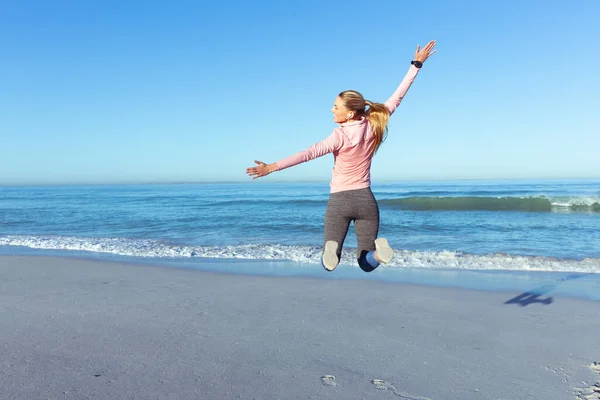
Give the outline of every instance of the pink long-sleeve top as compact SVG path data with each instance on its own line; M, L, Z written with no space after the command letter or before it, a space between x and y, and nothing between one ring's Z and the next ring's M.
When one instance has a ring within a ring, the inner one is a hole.
M329 137L322 141L317 143L305 150L276 162L278 171L322 156L332 152L334 156L334 165L330 187L330 193L360 189L370 187L370 172L372 156L372 148L375 137L371 125L367 119L363 117L359 120L346 122L341 124L333 130ZM384 104L392 115L397 108L418 74L419 69L411 65L406 75L392 96Z

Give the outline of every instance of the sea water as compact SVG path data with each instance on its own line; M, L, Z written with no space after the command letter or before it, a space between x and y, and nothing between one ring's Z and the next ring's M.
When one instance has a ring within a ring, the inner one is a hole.
M30 186L0 187L0 254L36 254L85 256L104 259L121 259L184 266L206 266L209 260L212 269L236 273L236 265L246 273L320 276L325 273L319 265L323 236L324 215L330 190L327 182L275 183L266 180L238 183ZM443 276L493 276L496 282L537 273L563 283L568 276L584 276L593 282L600 277L600 180L566 180L502 181L374 182L372 189L379 204L381 216L380 236L386 237L395 250L394 260L369 275L358 269L355 258L356 238L352 224L345 242L340 270L356 279L406 279L417 276L416 281L452 281L456 278L438 279ZM285 265L284 272L273 265Z

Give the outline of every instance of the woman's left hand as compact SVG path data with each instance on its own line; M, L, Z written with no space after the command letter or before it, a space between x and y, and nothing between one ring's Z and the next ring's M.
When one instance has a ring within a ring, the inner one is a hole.
M247 168L246 173L254 179L265 176L269 174L274 171L276 167L275 164L267 164L261 161L254 160L257 165L258 166L254 167Z
M428 42L426 46L421 50L419 45L418 44L415 52L414 59L415 61L419 61L422 63L426 61L428 57L432 55L437 51L433 49L436 43L433 39L432 41Z

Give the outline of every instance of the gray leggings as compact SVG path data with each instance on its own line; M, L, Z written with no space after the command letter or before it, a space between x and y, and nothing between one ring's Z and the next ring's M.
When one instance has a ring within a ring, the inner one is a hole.
M370 272L375 269L367 263L365 258L367 253L375 250L375 246L374 242L377 237L379 226L379 210L378 205L370 188L362 188L364 189L351 190L331 193L325 215L325 242L332 240L338 243L338 256L341 260L341 255L343 244L349 228L350 222L354 220L357 240L357 257L359 266L366 272Z

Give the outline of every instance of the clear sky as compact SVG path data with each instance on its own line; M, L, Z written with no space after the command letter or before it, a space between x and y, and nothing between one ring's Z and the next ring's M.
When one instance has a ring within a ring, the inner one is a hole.
M335 127L330 110L337 94L344 89L360 90L368 100L384 102L397 87L408 68L416 46L435 38L438 51L427 61L389 125L389 134L371 168L374 180L600 177L600 23L600 0L412 1L193 1L108 0L96 1L2 1L0 8L0 184L213 181L251 181L244 171L256 159L272 163L326 138ZM334 157L328 156L261 178L265 181L329 180Z

